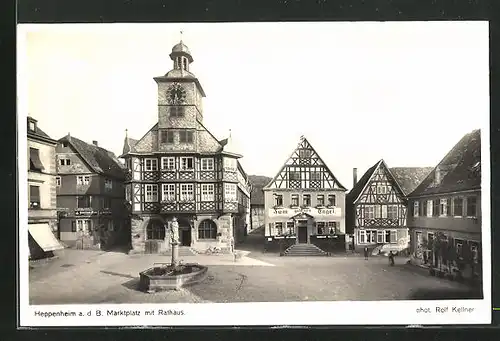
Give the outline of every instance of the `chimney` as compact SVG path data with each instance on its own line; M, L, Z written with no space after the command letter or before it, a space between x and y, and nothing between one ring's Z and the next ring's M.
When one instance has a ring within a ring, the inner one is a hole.
M98 141L94 140L92 142L93 145L98 146Z
M356 185L357 181L357 168L353 168L353 188Z

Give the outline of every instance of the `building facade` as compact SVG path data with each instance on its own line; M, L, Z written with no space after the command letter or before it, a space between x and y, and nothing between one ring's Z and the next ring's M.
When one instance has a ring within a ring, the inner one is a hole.
M406 191L414 189L427 174L424 168L401 168L389 169L384 160L380 160L366 171L357 182L357 169L353 169L353 187L346 197L346 210L347 232L353 235L353 249L358 251L367 248L373 253L406 250L409 246L409 237L407 223L407 206ZM407 188L403 189L402 184Z
M28 172L28 228L29 234L28 238L30 255L31 258L42 258L50 255L51 252L63 248L56 238L57 230L56 186L55 146L57 142L51 138L38 126L38 121L29 116L27 120Z
M263 188L273 179L269 177L263 176L250 175L251 189L251 221L247 233L258 233L262 232L262 236L264 233L264 228L265 206L264 193Z
M265 242L268 248L280 243L284 243L288 246L296 244L314 244L324 251L345 250L346 245L345 232L345 190L305 137L301 137L300 141L297 147L279 172L264 188L265 212L264 218L265 224Z
M446 257L455 263L463 261L469 266L469 276L482 274L481 261L481 140L480 130L475 130L463 137L415 190L409 196L409 205L408 224L411 235L411 246L412 260L419 264L427 264L437 266L440 251L436 246L438 241L445 245L448 253L452 249L452 253Z
M126 172L125 168L112 152L98 146L98 142L94 141L90 144L68 134L59 140L56 149L57 175L56 181L57 197L57 206L63 212L59 218L59 239L70 247L107 250L118 247L125 247L130 244L130 221L125 204L125 194L124 183Z
M174 217L178 220L180 242L182 246L187 246L201 252L216 247L228 251L232 244L241 241L250 222L250 199L248 178L239 161L242 156L235 149L231 134L225 139L218 141L203 124L203 99L205 93L198 79L189 71L193 58L188 48L181 42L173 47L170 57L173 62L173 69L164 76L155 78L158 88L158 122L138 141L126 136L122 155L129 171L126 186L126 197L133 215L131 235L133 252L142 252L153 253L162 252L170 248L169 225Z

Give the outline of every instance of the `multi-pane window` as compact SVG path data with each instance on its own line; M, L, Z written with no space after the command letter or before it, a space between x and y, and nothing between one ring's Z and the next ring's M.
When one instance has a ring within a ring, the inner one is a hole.
M179 133L179 142L182 143L192 143L193 141L193 132L188 130L180 130Z
M422 209L421 213L423 213L420 215L424 216L427 216L427 200L423 200L422 203Z
M206 219L201 222L198 227L198 239L216 239L217 235L217 226L215 222L211 220Z
M374 219L375 217L374 206L370 205L366 206L364 206L364 218L367 219Z
M161 162L161 169L164 170L175 170L175 157L162 157Z
M91 197L89 196L78 196L76 197L77 201L77 208L90 208L91 206Z
M387 205L376 205L375 208L375 218L387 218Z
M180 200L183 201L190 201L194 200L194 185L192 184L180 184Z
M462 259L463 257L463 244L464 244L463 240L459 239L454 239L455 245L456 254L458 259Z
M69 165L71 165L71 160L69 159L65 159L63 158L59 160L59 164L62 166Z
M335 234L337 230L337 222L335 221L329 221L327 224L328 229L328 233L331 234Z
M77 185L89 185L90 183L90 176L77 176Z
M448 199L440 199L439 215L441 216L445 216L448 215Z
M289 179L292 180L301 180L301 176L300 172L296 171L290 171L289 174Z
M303 194L303 205L307 207L311 206L311 198L310 194Z
M175 201L176 195L176 185L174 184L162 184L162 201Z
M292 194L291 197L291 206L299 206L299 195L297 194Z
M463 216L463 198L461 197L457 197L453 198L453 214L455 217L459 217Z
M387 208L387 218L392 219L397 219L398 217L398 206L396 205L388 205Z
M311 156L311 150L309 149L300 149L299 152L299 158L310 158Z
M156 159L145 159L144 161L145 171L157 171L158 169L158 160Z
M390 233L390 243L397 243L397 231L395 230L391 230Z
M56 186L59 187L61 186L62 181L60 176L58 176L55 178L56 182Z
M162 130L161 133L161 143L166 143L170 144L174 143L174 131L166 130Z
M274 202L276 207L280 207L283 206L283 195L277 194L275 194L274 197Z
M321 181L322 179L322 174L321 172L311 171L310 174L310 181Z
M320 206L324 206L325 204L325 200L324 195L320 194L318 194L317 197L317 205Z
M384 243L385 241L385 231L383 230L378 230L377 233L377 243Z
M317 229L317 234L320 235L326 234L327 230L326 229L326 223L324 222L318 222L316 223Z
M40 207L40 187L38 186L30 185L29 188L29 195L30 199L29 206L30 209L39 209Z
M387 192L387 186L383 184L378 184L377 187L377 194L386 194Z
M183 170L192 170L194 167L194 162L193 157L181 157L180 162L180 169Z
M173 117L183 117L185 111L183 106L171 106L170 109L170 116Z
M275 222L274 227L275 231L275 235L279 236L282 235L283 235L283 223L281 222Z
M145 187L145 202L157 202L158 200L158 185L154 184L146 184Z
M467 205L467 217L476 217L477 215L477 197L475 196L469 196L466 201Z
M223 165L225 169L226 168L230 170L236 170L237 166L237 160L233 158L224 157L223 161Z
M427 205L426 203L427 211L426 213L427 217L432 217L433 211L433 201L431 200L427 200Z
M201 201L214 201L214 184L201 184Z
M286 224L286 229L288 234L290 235L294 235L295 233L295 225L293 221L288 221Z
M366 242L366 232L365 230L362 230L358 231L358 242L361 244L365 244Z
M376 238L377 230L366 230L366 243L376 243Z
M414 201L413 206L413 215L414 217L418 217L419 215L419 201Z
M90 234L91 232L91 220L76 220L76 228L78 232L82 232L85 234Z
M336 206L336 196L332 194L329 194L328 197L328 206L332 207Z
M440 210L440 201L439 199L435 199L431 202L433 202L433 208L432 215L435 217L439 216Z
M105 179L104 183L104 187L106 191L111 191L112 189L112 180L110 179Z
M214 170L214 159L212 158L202 158L201 161L201 170L204 171L210 171Z
M224 183L224 191L225 201L228 201L233 202L237 201L237 188L236 184L230 184L226 183L225 185Z

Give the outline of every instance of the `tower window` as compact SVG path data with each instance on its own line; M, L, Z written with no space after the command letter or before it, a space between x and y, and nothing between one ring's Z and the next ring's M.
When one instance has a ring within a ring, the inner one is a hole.
M170 117L183 117L185 112L183 106L174 106L170 107Z
M185 131L180 130L182 131L179 131L179 139L180 143L192 143L193 141L193 132L184 130Z
M161 143L174 143L174 132L172 131L167 131L163 130L165 131L161 131Z

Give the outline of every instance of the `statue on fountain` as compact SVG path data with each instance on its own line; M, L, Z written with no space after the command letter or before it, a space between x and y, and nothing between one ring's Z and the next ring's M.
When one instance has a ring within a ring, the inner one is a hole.
M170 233L172 249L172 255L171 262L172 266L177 267L178 265L178 254L179 236L178 232L179 228L179 225L176 217L173 217L173 218L170 225Z

